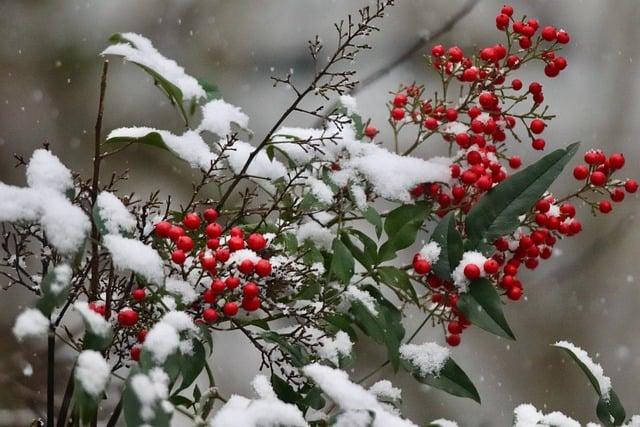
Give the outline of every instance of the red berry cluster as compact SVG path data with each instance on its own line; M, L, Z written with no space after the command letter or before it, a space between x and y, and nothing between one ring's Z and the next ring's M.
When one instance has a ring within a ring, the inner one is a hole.
M197 253L197 262L191 262L189 269L198 268L203 274L211 278L211 283L201 294L202 303L206 308L200 308L201 319L209 324L219 321L219 300L224 300L221 313L228 318L235 316L241 307L248 312L257 311L261 306L261 302L259 281L271 275L273 266L266 258L260 258L256 261L249 257L228 265L233 252L248 249L258 254L264 252L268 242L261 233L252 233L245 239L245 232L240 227L232 227L227 235L223 235L223 227L217 222L218 212L212 208L203 211L204 223L196 212L187 213L184 217L181 226L165 221L158 222L155 227L155 232L158 237L168 239L168 248L172 262L181 267L184 273L187 261ZM240 277L234 274L239 273Z

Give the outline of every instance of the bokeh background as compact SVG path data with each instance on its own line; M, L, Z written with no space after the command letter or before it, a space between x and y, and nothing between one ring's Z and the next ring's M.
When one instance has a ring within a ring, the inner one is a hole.
M180 62L189 73L218 83L224 99L243 108L251 118L250 126L258 136L263 135L291 99L291 93L281 88L273 89L269 76L293 71L295 80L305 82L313 68L305 43L317 33L331 46L334 36L332 24L367 2L360 0L338 1L317 0L155 1L2 0L0 4L0 181L23 186L23 170L14 168L13 152L27 156L46 141L68 166L88 175L101 60L98 55L113 32L134 31L149 37L163 54ZM559 244L560 254L525 278L526 299L505 308L518 339L515 343L502 340L474 328L464 335L463 344L452 352L476 384L484 401L481 405L421 386L404 374L382 373L403 389L403 413L419 424L441 417L457 420L463 426L509 426L514 406L527 401L546 411L560 410L584 423L595 420L595 394L576 366L548 344L565 338L588 350L605 369L629 412L640 413L640 262L640 239L637 196L604 217L593 219L585 208L582 212L585 233ZM540 65L523 68L522 80L543 79L545 97L558 117L544 133L550 147L558 147L580 139L584 146L626 152L628 174L639 179L640 89L640 3L636 0L530 1L514 0L515 13L538 17L543 24L552 24L570 31L572 42L564 51L570 66L556 79L544 79ZM0 295L0 425L25 425L42 412L45 389L44 353L38 343L18 346L10 331L15 315L30 298L22 289L11 288ZM425 34L429 34L464 5L462 1L402 0L394 7L372 39L373 48L353 64L362 78L384 65ZM179 130L180 119L141 70L112 59L105 115L105 130L127 125L144 125ZM106 163L105 173L130 168L129 190L145 193L157 187L180 198L190 187L190 172L164 153L139 147ZM379 81L358 93L361 112L383 128L386 118L385 102L400 83L421 82L434 89L435 83L422 58L423 50ZM216 337L215 370L224 393L246 393L257 360L241 336ZM437 41L446 45L457 44L466 50L496 42L500 36L493 23L502 1L479 0L473 10ZM383 360L376 347L364 345L354 375L359 376ZM439 330L425 330L418 340L443 340ZM538 156L525 144L513 149L528 160ZM569 172L555 190L562 194L572 184ZM422 319L409 312L408 331ZM290 124L309 125L307 117L293 118ZM59 371L63 379L65 354L61 349Z

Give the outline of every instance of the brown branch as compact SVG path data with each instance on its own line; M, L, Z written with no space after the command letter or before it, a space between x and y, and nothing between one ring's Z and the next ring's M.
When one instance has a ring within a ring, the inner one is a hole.
M99 179L101 159L101 137L102 121L104 109L104 102L106 90L108 68L109 64L108 60L104 60L103 64L100 88L100 93L98 111L95 128L93 167L93 173L91 187L91 208L93 212L99 189ZM98 297L99 275L99 250L98 246L99 232L97 225L91 214L92 223L91 238L91 271L90 294L90 299L94 300Z

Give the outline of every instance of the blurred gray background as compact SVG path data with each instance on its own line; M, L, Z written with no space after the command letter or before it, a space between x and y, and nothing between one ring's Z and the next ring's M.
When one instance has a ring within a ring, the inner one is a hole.
M88 1L2 0L0 6L0 181L23 186L23 170L14 170L13 152L27 156L42 143L47 141L66 164L87 176L93 135L101 60L98 55L113 32L135 31L149 37L163 54L178 61L190 74L217 82L226 101L242 107L251 117L250 126L260 138L292 98L284 88L273 89L269 76L293 70L296 81L304 82L312 70L305 42L317 33L333 47L333 23L363 5L365 1L288 0L182 1ZM527 401L546 411L560 410L584 423L595 419L595 394L576 366L548 344L566 338L590 352L611 377L615 389L630 413L640 413L640 351L638 306L640 302L640 240L637 197L633 197L605 217L593 219L585 208L581 212L585 233L557 245L563 252L525 278L526 299L505 309L519 341L507 342L475 329L464 334L462 345L452 351L454 358L464 367L481 392L483 405L424 388L405 375L383 374L403 389L403 413L419 424L441 417L457 420L462 426L508 426L514 406ZM543 25L550 24L569 30L573 42L564 50L570 66L556 79L544 79L540 65L525 68L521 74L524 81L543 80L546 100L558 116L544 134L551 149L580 139L585 147L601 147L608 152L625 151L627 163L626 173L638 179L639 150L640 40L640 4L637 0L599 1L512 1L517 13L538 17ZM0 327L5 338L0 345L0 425L23 425L41 408L45 389L44 355L37 343L18 346L10 332L15 314L31 299L22 289L12 288L0 296ZM105 115L105 131L121 126L144 125L179 130L182 122L140 69L112 59ZM413 44L419 35L435 30L462 6L462 1L402 0L396 5L372 39L373 50L359 56L354 65L363 78ZM165 192L183 196L190 187L190 172L163 153L138 146L106 163L105 172L131 168L130 190L145 193L158 186ZM384 129L387 95L401 83L420 82L435 90L434 76L424 67L422 52L383 79L357 94L361 111ZM215 370L224 393L246 393L249 380L253 377L254 355L241 360L248 345L240 336L217 337ZM500 40L493 21L503 1L480 0L478 6L437 42L470 49ZM363 347L355 371L356 378L383 359L375 347ZM440 330L426 330L417 341L442 339ZM562 195L573 183L568 175L555 189ZM534 157L528 145L513 149L527 158ZM24 376L25 359L34 367L32 376ZM407 330L422 319L410 313ZM289 123L303 126L311 123L304 117Z

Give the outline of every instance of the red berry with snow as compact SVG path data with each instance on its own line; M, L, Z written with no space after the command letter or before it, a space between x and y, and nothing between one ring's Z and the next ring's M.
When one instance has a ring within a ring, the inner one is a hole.
M217 261L214 255L210 254L207 254L202 257L200 261L203 269L208 270L212 270L216 268L216 265Z
M627 179L624 186L626 191L629 193L634 193L637 191L638 187L638 182L633 179Z
M218 219L219 215L218 211L217 210L212 208L204 209L203 216L207 223L211 223L216 221Z
M229 249L225 248L218 248L215 252L215 256L218 261L223 263L229 260L230 256L230 252Z
M562 44L566 44L569 43L570 39L570 37L568 33L562 30L561 30L556 34L556 38L558 42Z
M522 296L522 290L523 289L518 286L513 286L507 290L507 294L508 298L514 301L515 301L519 300Z
M379 133L378 129L372 126L369 126L365 128L364 133L365 136L371 139L375 138L375 136Z
M394 120L398 121L403 119L405 115L405 113L404 109L400 108L394 108L391 112L391 116Z
M124 327L131 327L135 325L138 321L139 316L135 310L128 308L124 308L118 313L117 320L120 325Z
M148 333L149 332L145 329L141 329L138 333L136 337L136 338L139 343L144 343L145 340Z
M611 203L607 200L602 200L601 202L600 200L598 207L600 212L605 214L610 212L612 211L612 207Z
M232 227L229 232L229 233L231 237L235 237L244 238L244 232L242 228L238 227Z
M226 285L225 282L220 279L216 279L212 281L210 288L215 294L219 294L223 293L226 289Z
M239 286L240 282L240 279L236 277L232 276L229 277L225 279L225 284L228 289L234 289Z
M481 273L481 271L479 267L475 264L470 263L465 266L463 271L466 278L470 280L474 280L479 278Z
M539 134L543 132L545 127L545 124L543 120L537 119L533 119L530 124L530 128L531 132L535 134Z
M407 103L408 99L406 95L402 94L398 94L394 97L393 104L394 106L400 108L404 107Z
M249 298L257 297L259 294L259 287L253 282L248 282L243 286L242 291L244 297Z
M215 303L216 299L216 292L211 288L207 289L205 289L205 290L202 294L202 298L204 302L211 304Z
M431 266L428 260L427 260L422 257L419 256L414 258L413 263L413 268L416 273L421 275L428 274L431 270Z
M499 269L499 265L497 261L491 258L486 260L483 266L484 271L488 274L493 274L497 273Z
M609 164L612 169L620 169L624 166L625 162L624 154L620 153L613 153L609 158Z
M133 346L130 351L130 355L131 359L135 361L139 361L141 354L141 347L136 345L137 346Z
M579 165L574 168L573 173L574 178L578 180L583 180L587 178L589 174L589 170L587 166L583 165Z
M250 313L259 309L261 304L260 298L256 297L252 297L254 298L243 298L242 301L242 308Z
M168 235L168 236L171 240L175 242L176 241L182 236L185 234L184 230L182 227L173 225L170 229Z

